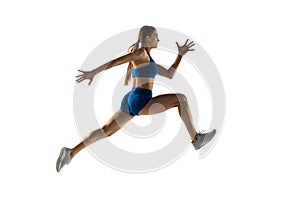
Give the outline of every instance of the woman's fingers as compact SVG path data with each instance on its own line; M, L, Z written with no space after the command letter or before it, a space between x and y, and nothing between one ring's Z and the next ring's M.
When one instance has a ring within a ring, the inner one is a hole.
M189 46L189 48L195 46L195 44L193 44Z
M190 51L194 51L194 49L190 49L194 46L195 46L195 45L194 41L189 42L189 40L188 38L182 46L180 46L177 41L176 44L180 53L183 55L187 52Z
M194 41L191 42L186 46L191 47L195 45L195 44L192 42Z
M80 77L84 77L82 76L87 72L80 70L76 70L83 73L78 75L77 74L76 78Z
M187 39L184 45L186 45L188 43L189 39Z
M188 43L189 39L187 39L185 43L181 46L177 43L179 42L176 42L177 46L179 47L188 46L186 47L191 47L195 45L194 41L192 41Z
M93 76L89 73L91 72L80 70L76 70L83 73L78 75L77 74L76 79L77 77L76 82L79 83L87 79L90 80L88 84L89 86L92 82L93 80Z
M77 78L76 82L79 83L83 81L84 80L86 79L82 77L78 79Z
M188 47L189 51L194 45L192 45Z

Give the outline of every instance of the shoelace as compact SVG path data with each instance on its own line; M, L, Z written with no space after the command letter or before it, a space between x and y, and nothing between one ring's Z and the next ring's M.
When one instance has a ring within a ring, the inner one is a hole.
M198 133L203 134L205 134L203 133L207 130L202 130Z

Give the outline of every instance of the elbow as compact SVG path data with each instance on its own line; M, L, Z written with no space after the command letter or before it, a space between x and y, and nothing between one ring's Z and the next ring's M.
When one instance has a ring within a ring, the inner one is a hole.
M172 79L174 77L175 73L173 71L172 73L170 72L167 77L170 79Z
M167 73L167 77L170 79L172 79L174 77L176 69L175 71L172 66L171 68L170 66L170 68Z

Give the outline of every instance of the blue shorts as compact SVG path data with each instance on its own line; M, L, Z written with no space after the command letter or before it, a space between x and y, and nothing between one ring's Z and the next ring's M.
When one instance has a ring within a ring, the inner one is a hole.
M133 116L136 116L146 105L152 97L152 92L151 90L137 87L135 87L123 97L121 104L121 110L124 112L128 113Z

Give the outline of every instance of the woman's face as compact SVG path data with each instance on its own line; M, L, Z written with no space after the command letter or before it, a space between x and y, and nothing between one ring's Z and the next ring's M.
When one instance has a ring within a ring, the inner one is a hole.
M145 42L145 46L150 47L156 48L158 43L160 40L159 40L157 31L155 31L157 30L153 31L153 33L147 36L146 37Z

